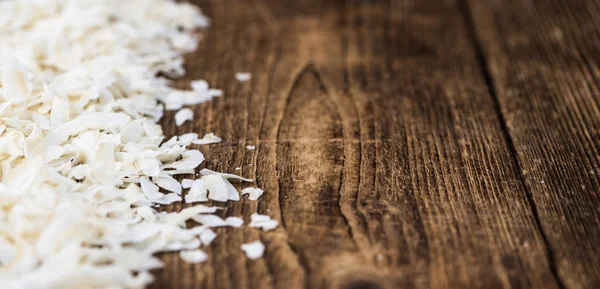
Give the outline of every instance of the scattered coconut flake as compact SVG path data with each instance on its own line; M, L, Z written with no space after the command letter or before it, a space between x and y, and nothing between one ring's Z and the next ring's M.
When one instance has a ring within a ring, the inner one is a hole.
M225 221L229 226L236 227L240 227L242 226L244 222L243 219L242 219L238 217L229 217L225 219Z
M178 111L175 115L175 121L177 126L180 126L185 122L189 120L193 120L193 118L194 114L192 110L188 108L182 108L182 109Z
M247 144L246 149L252 150L255 150L256 147L253 145L248 145Z
M244 244L241 245L241 248L249 259L254 260L261 258L263 256L265 249L265 247L263 243L257 240L253 242Z
M263 193L264 191L261 189L260 188L248 187L249 188L244 188L241 192L242 195L246 194L250 195L248 197L249 200L258 200Z
M203 138L201 139L196 140L191 143L195 144L203 145L206 144L219 143L223 140L212 133L207 133L209 134L205 134Z
M198 139L198 134L196 133L187 133L180 136L178 136L178 140L182 145L186 145L186 146L190 144L194 141Z
M209 88L209 87L208 83L204 80L196 80L191 82L191 87L193 91L199 94L208 96L210 98L221 96L223 95L223 94L222 90Z
M237 175L225 173L221 173L215 172L211 170L207 169L203 169L199 172L204 176L213 175L218 175L223 177L227 179L232 179L249 182L253 182L253 180L251 179L244 178Z
M239 200L239 193L227 179L248 180L229 174L205 173L201 179L178 182L173 176L192 173L205 159L200 151L186 149L189 145L221 142L214 134L208 134L199 140L196 132L166 139L158 122L166 110L176 110L176 124L180 125L193 118L192 109L183 106L198 104L223 95L223 91L212 88L204 80L192 81L190 91L170 88L170 81L161 76L178 77L185 75L183 54L195 49L199 37L196 28L208 26L208 20L191 4L167 0L63 0L59 1L9 0L0 2L0 51L0 245L0 288L31 288L92 289L107 288L136 289L145 288L153 279L150 270L164 266L155 253L182 250L181 259L193 263L204 262L208 256L197 248L212 242L217 236L209 227L220 226L241 226L244 221L235 217L223 219L213 215L219 208L196 205L173 213L159 212L158 207L181 201L182 188L190 188L185 197L186 201ZM186 222L191 219L200 222L201 226L186 228Z
M239 167L236 167L235 170L241 170L243 168Z
M182 251L179 254L182 260L186 262L187 263L195 264L199 263L203 263L207 261L208 257L204 251L197 249L196 250Z
M249 225L250 227L257 228L261 228L265 231L273 230L274 229L278 226L278 222L274 220L272 220L269 216L265 215L261 215L257 213L253 213L251 216L251 221Z
M239 81L241 82L245 82L249 81L252 77L251 73L243 72L239 72L235 74L235 78Z

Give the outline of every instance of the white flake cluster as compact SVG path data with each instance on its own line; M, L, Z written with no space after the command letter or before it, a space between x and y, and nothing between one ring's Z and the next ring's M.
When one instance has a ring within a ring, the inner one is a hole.
M209 228L223 226L241 227L244 221L236 216L222 219L214 214L220 209L198 204L175 213L158 212L153 207L182 201L183 189L190 189L183 199L188 202L240 200L240 194L228 180L253 181L239 176L204 170L200 179L176 181L174 175L192 175L205 158L199 150L188 148L193 144L208 144L222 141L212 133L199 139L195 132L165 140L160 126L156 124L165 109L180 109L184 106L201 103L223 94L220 90L209 88L207 81L193 81L189 91L170 88L168 80L157 75L183 76L183 53L194 50L198 41L195 29L208 25L208 21L193 5L163 0L0 0L0 152L0 289L93 289L97 288L126 289L144 288L154 279L148 270L163 267L162 261L153 256L156 252L179 251L182 259L192 263L202 263L209 257L198 248L209 245L217 235ZM251 226L269 230L278 224L266 216L252 216ZM178 124L193 117L185 108L179 112ZM199 226L186 228L187 220L198 222ZM261 195L252 190L251 197Z

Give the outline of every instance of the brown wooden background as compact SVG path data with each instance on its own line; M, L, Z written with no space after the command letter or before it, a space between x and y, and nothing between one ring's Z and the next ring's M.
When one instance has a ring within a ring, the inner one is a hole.
M195 289L251 289L534 288L563 289L600 288L600 16L600 0L395 0L382 1L330 0L203 0L195 1L213 21L197 51L187 57L188 79L203 78L224 91L224 97L195 107L196 121L177 128L168 113L164 122L168 134L216 132L225 142L203 148L209 168L229 172L243 166L242 175L254 178L265 191L261 200L227 204L227 215L248 217L254 212L271 215L282 224L276 231L262 232L255 229L219 229L216 241L206 250L211 259L203 265L186 265L174 254L162 255L167 265L152 288ZM240 244L260 239L267 245L265 258L250 262L239 248ZM237 82L233 74L248 71L254 76L250 82ZM256 150L246 150L244 145L256 145Z

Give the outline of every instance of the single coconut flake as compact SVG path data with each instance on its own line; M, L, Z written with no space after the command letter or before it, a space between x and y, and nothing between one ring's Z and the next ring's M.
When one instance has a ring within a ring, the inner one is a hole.
M248 145L247 144L246 149L252 150L255 150L256 147L253 145Z
M261 189L260 188L248 187L249 188L244 188L241 192L242 195L247 194L248 194L248 199L251 200L258 200L263 193L264 191Z
M208 191L205 185L205 180L203 179L197 179L195 180L194 180L188 192L185 196L185 199L186 203L200 202L204 202L208 201Z
M205 159L203 154L198 150L186 150L181 153L181 160L172 163L165 166L165 168L173 168L179 170L190 170L195 168L201 164Z
M243 219L242 219L238 217L229 217L225 219L225 221L229 226L236 227L240 227L242 226L244 222Z
M224 179L225 183L227 188L228 200L239 201L240 199L240 195L236 188L226 179Z
M225 202L228 200L229 192L226 179L219 175L215 174L213 175L209 175L203 176L204 184L208 193L208 198L220 202Z
M195 144L203 145L206 144L219 143L223 140L212 133L207 133L209 134L205 134L203 138L201 139L196 140L191 143Z
M251 73L243 72L239 72L235 74L235 78L239 81L241 82L245 82L249 81L252 77Z
M180 255L181 259L187 263L194 264L203 263L207 261L208 257L205 252L201 251L203 250L195 249L197 250L181 251L179 255Z
M265 247L263 243L257 240L253 242L244 244L241 245L241 248L249 259L254 260L261 258L263 256L265 249Z
M167 175L166 176L162 176L155 179L156 184L160 187L168 191L170 191L176 193L177 195L181 195L182 188L180 183L177 180Z
M217 236L215 232L209 229L205 229L200 235L199 238L202 244L202 245L207 246L211 244Z
M253 213L251 216L251 221L249 225L250 227L257 228L261 228L265 231L273 230L274 229L278 226L278 222L274 220L272 220L269 216L265 215L261 215L257 213Z
M193 118L194 114L192 110L188 108L184 108L180 110L175 114L175 122L177 126L180 126L185 122L189 120L193 120Z
M218 175L221 176L227 179L232 179L249 182L253 182L253 180L251 179L244 178L237 175L225 173L221 173L215 172L211 170L207 169L203 169L199 172L204 176L214 175Z

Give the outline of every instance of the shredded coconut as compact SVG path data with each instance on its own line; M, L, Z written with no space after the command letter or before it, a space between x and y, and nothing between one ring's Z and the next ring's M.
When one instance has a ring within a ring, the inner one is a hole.
M253 242L244 244L241 245L241 248L249 259L254 260L261 258L263 256L265 249L265 247L263 243L258 240Z
M154 208L178 202L237 201L241 196L230 180L253 181L239 176L202 169L200 178L177 181L176 175L194 175L205 157L200 151L187 148L193 144L218 143L222 140L210 132L200 140L195 132L166 139L161 128L156 122L162 118L164 110L178 110L175 121L179 125L193 118L192 109L181 107L205 102L224 93L202 80L191 81L191 90L171 89L169 80L161 76L179 77L184 75L183 54L195 49L198 41L197 28L206 27L209 22L194 5L167 0L0 0L0 136L0 288L17 289L101 289L142 289L154 280L150 270L164 266L155 253L184 250L179 254L185 262L202 263L209 257L199 248L208 245L218 236L209 228L222 226L241 227L244 221L237 217L222 218L214 215L220 208L196 204L179 212L159 212ZM278 223L267 216L254 214L249 226L271 231ZM185 226L191 219L197 223L196 227ZM252 256L263 255L251 247Z
M165 109L181 110L175 115L178 126L194 117L191 109L181 107L201 103L222 95L222 90L211 88L205 80L192 81L190 90L172 89L169 80L156 75L183 76L183 53L194 50L198 39L194 30L208 25L208 21L193 5L165 0L46 0L7 0L0 3L0 152L0 287L13 289L144 288L154 279L149 270L164 266L154 253L181 250L182 260L194 263L205 262L208 256L198 248L210 244L217 236L209 227L222 226L240 227L244 221L236 217L222 219L214 215L217 208L198 205L173 213L158 212L153 207L181 201L184 194L186 202L239 200L239 194L227 178L245 179L210 171L197 180L176 181L173 175L190 174L205 160L202 152L186 148L192 144L218 143L221 139L210 133L199 140L197 134L191 133L165 140L161 127L156 124ZM185 226L190 219L202 225L190 228Z

